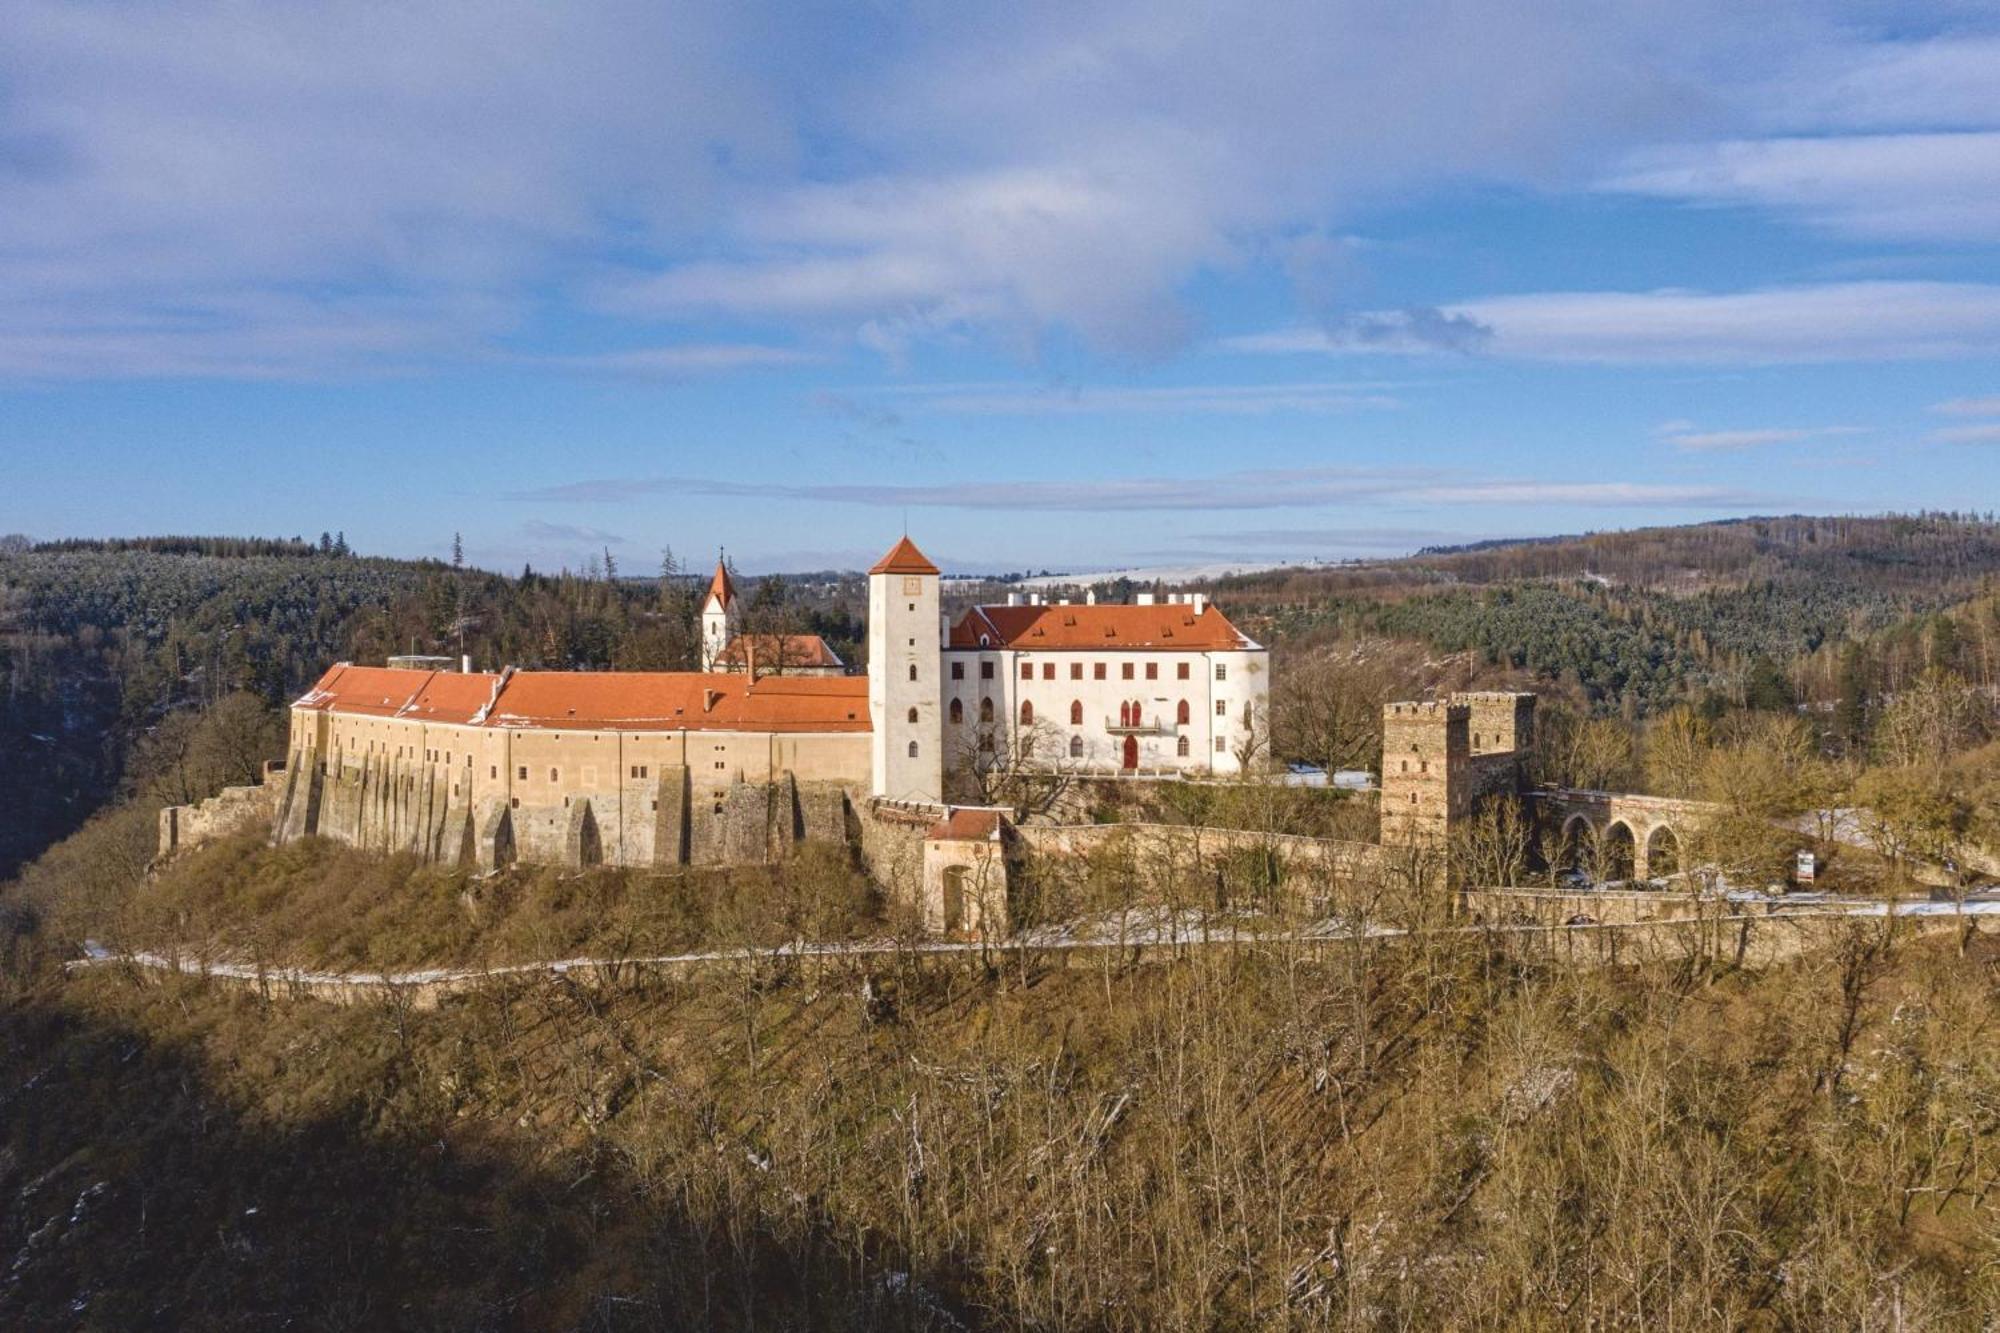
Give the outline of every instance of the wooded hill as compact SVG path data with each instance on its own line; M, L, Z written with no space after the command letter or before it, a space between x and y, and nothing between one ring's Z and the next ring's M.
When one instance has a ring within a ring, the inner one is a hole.
M1409 558L1330 569L1282 571L1230 579L1216 590L1234 614L1279 644L1299 646L1371 635L1417 639L1442 652L1471 652L1489 666L1516 669L1533 678L1572 682L1600 706L1640 714L1717 689L1740 701L1760 670L1778 669L1796 692L1809 693L1816 656L1822 683L1842 646L1898 627L1918 630L1937 613L1988 593L2000 571L2000 524L1974 515L1926 514L1877 518L1763 518L1426 552Z

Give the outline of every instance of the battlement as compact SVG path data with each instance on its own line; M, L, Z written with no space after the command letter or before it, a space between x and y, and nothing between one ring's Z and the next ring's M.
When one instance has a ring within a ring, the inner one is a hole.
M1471 715L1470 705L1459 701L1469 696L1454 696L1449 700L1403 701L1384 704L1384 724L1393 720L1424 721L1449 720L1453 718L1469 719Z
M1480 691L1452 695L1453 702L1463 704L1470 710L1470 751L1474 756L1483 757L1523 752L1532 747L1536 696L1531 693L1508 691Z

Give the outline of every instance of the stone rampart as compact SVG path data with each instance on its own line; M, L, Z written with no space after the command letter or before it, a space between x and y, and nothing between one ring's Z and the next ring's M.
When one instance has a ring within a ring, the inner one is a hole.
M194 805L166 807L159 814L158 855L164 857L186 847L198 846L209 841L242 833L270 828L275 813L278 787L266 784L225 788L216 795Z
M1015 831L1028 852L1047 856L1082 857L1118 839L1130 840L1141 857L1170 857L1195 867L1248 850L1277 856L1288 876L1353 878L1376 873L1382 865L1383 850L1380 844L1201 826L1154 823L1118 823L1077 825L1023 825Z

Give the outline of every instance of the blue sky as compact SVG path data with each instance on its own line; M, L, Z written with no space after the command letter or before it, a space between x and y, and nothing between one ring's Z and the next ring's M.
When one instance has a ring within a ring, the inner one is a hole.
M2000 16L1990 4L1402 3L877 5L126 3L12 0L0 20L0 529L46 536L148 532L345 533L368 552L443 555L456 529L481 565L576 566L606 546L635 573L669 545L697 566L724 543L746 570L862 564L907 527L944 564L973 570L1350 557L1444 542L1769 512L1994 507L2000 484Z

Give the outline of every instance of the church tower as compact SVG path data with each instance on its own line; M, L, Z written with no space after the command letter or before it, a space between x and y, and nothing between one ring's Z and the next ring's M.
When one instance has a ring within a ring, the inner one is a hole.
M737 594L723 559L719 556L716 568L702 605L700 667L703 672L715 671L724 649L731 639L736 615Z
M868 663L873 795L893 800L941 802L943 793L939 571L905 535L869 572Z

